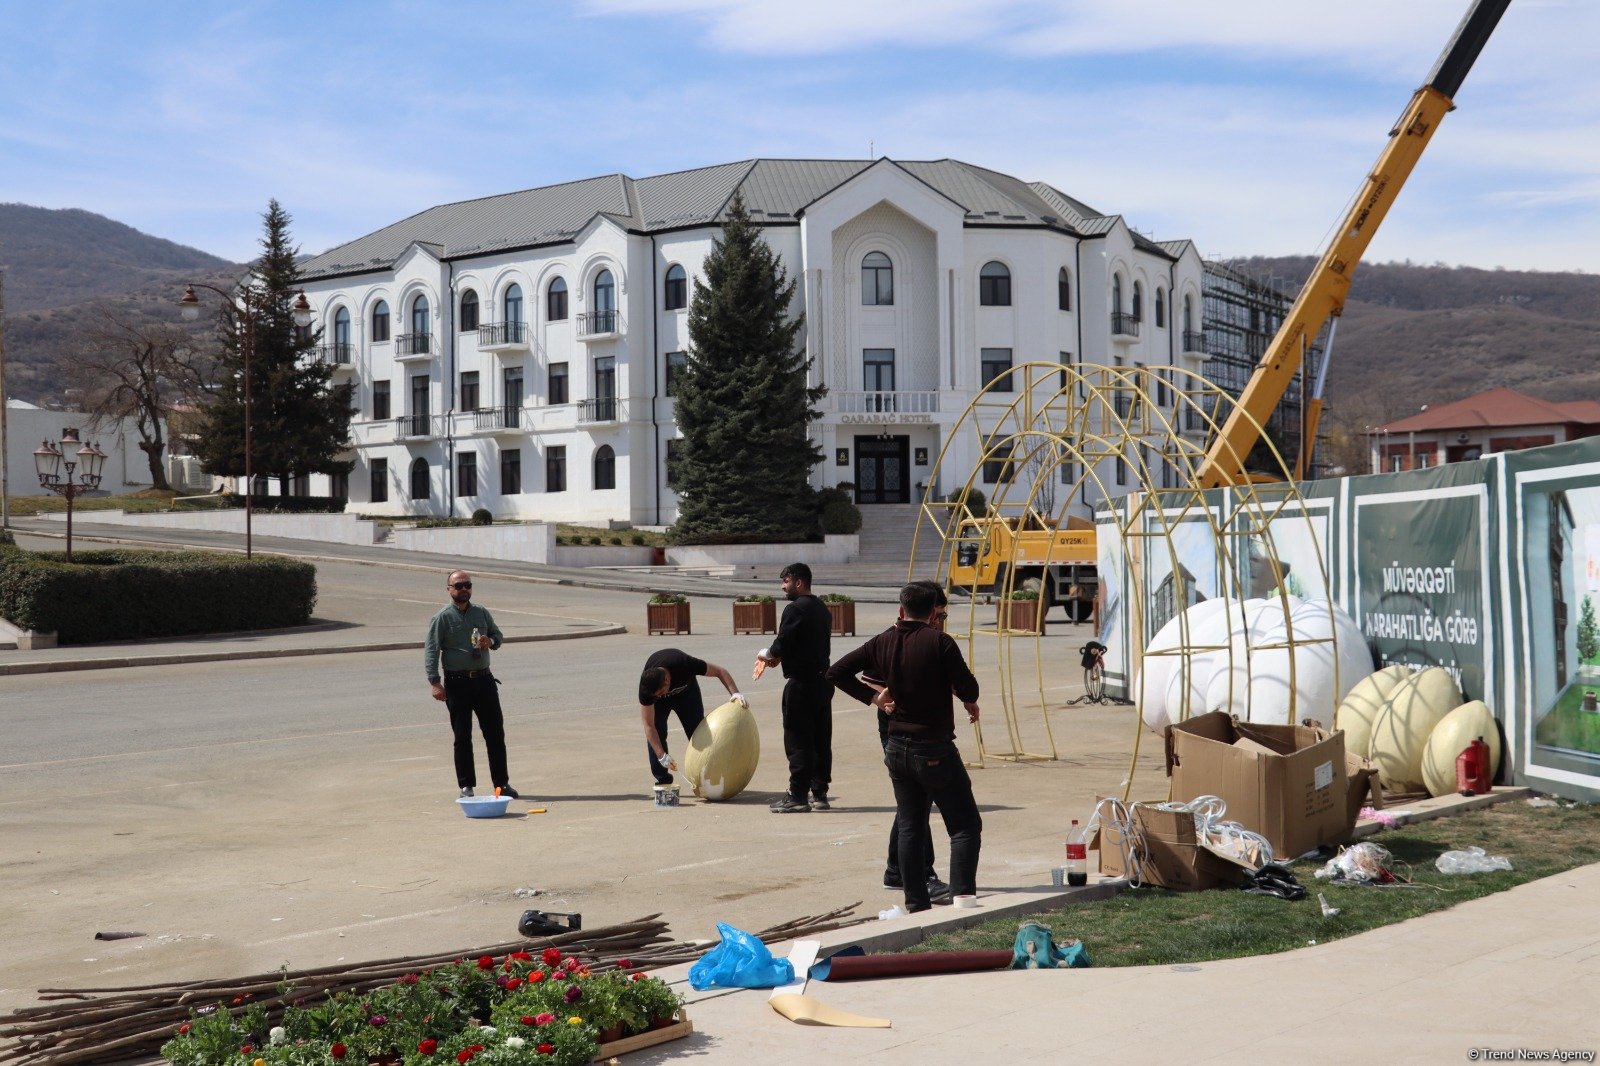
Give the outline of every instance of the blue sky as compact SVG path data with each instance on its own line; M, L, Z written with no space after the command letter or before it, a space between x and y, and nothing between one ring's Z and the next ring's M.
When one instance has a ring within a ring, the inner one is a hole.
M957 158L1058 187L1158 239L1193 238L1206 256L1314 253L1378 153L1388 129L1463 15L1468 0L1346 0L1341 5L1275 0L578 0L572 4L349 0L144 4L0 0L0 200L97 211L146 231L238 260L252 256L266 199L276 196L295 218L294 235L306 252L317 252L436 204L618 171L639 176L758 156ZM1514 0L1368 257L1545 270L1595 269L1600 232L1600 4L1592 0Z

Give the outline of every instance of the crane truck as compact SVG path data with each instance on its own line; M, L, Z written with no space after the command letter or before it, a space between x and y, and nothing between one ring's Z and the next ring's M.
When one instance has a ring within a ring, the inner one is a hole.
M1454 108L1453 99L1511 0L1474 0L1422 86L1416 90L1391 130L1380 154L1227 417L1210 442L1195 477L1202 488L1224 487L1263 477L1245 470L1245 461L1303 363L1312 341L1343 312L1354 270L1444 116ZM1085 596L1092 600L1097 589L1095 531L1079 518L1058 529L1031 516L1014 517L991 513L963 520L957 527L949 578L952 587L1001 593L1009 587L1035 587L1048 606L1063 605L1072 620L1082 620ZM1303 408L1302 447L1295 461L1295 478L1304 478L1316 438L1327 360Z

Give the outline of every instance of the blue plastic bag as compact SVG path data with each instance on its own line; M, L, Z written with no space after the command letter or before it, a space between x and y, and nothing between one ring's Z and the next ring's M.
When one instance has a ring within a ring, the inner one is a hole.
M699 992L715 988L771 988L794 981L793 965L786 959L776 959L764 943L755 936L720 921L717 927L722 942L693 964L689 973L690 986Z
M1028 922L1020 926L1014 945L1013 969L1042 968L1083 968L1091 965L1087 950L1081 942L1074 940L1064 949L1055 944L1051 928L1036 922Z

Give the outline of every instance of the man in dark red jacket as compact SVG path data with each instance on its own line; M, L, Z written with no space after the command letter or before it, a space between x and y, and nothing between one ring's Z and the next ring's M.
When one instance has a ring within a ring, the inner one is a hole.
M827 680L846 694L889 715L885 761L896 797L900 863L907 909L914 912L930 908L924 847L932 803L937 803L950 838L950 890L953 895L975 895L982 824L966 769L955 743L953 696L962 700L969 722L977 722L979 687L953 638L929 625L937 604L937 594L926 583L908 584L901 592L899 618L895 625L837 661L827 672ZM877 693L859 678L864 670L884 680L886 688Z

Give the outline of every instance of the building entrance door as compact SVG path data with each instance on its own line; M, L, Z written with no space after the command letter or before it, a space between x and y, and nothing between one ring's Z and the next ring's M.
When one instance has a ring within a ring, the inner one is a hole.
M856 500L858 504L893 504L910 502L910 457L909 437L855 437L856 467Z

